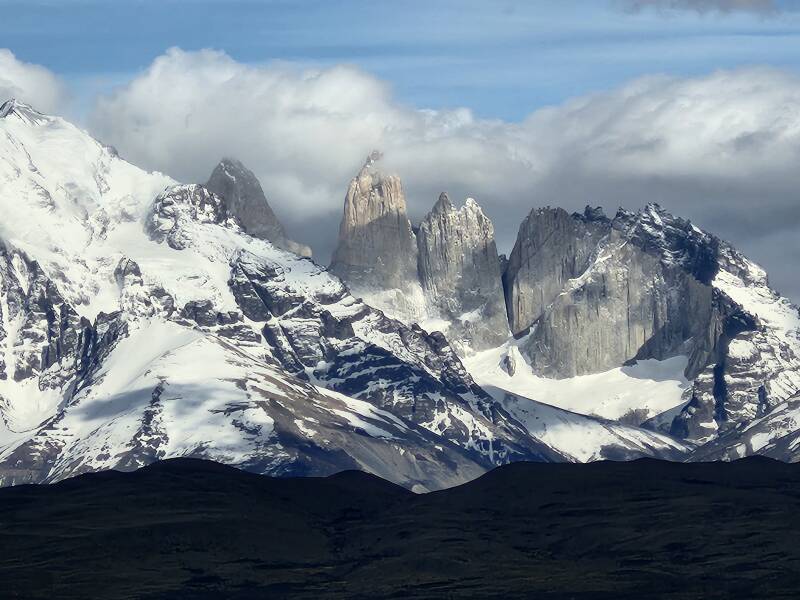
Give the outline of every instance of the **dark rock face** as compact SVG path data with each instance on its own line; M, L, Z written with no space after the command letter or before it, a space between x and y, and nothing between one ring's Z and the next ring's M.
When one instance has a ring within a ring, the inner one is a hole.
M61 389L73 374L81 357L80 346L83 330L88 326L64 299L53 282L47 277L36 262L31 260L23 253L3 245L0 249L0 286L3 301L0 305L0 316L7 327L0 326L0 340L8 349L0 358L0 380L12 379L17 382L30 378L37 378L40 390L46 388Z
M311 248L288 239L284 228L274 213L267 200L260 183L254 174L238 160L225 158L215 168L205 186L211 192L224 199L229 211L240 223L245 231L255 237L269 241L279 247L303 256L311 257Z
M297 377L316 381L335 391L369 402L402 418L431 430L474 455L482 464L504 462L516 456L526 456L534 460L553 460L557 455L529 434L497 405L469 376L455 353L441 334L428 334L417 326L407 327L354 299L340 283L330 278L323 294L299 295L288 282L280 266L253 255L241 254L233 265L230 286L244 314L250 319L265 322L263 334L282 367ZM328 277L321 270L317 277Z
M208 300L203 301L189 301L184 307L181 312L181 316L186 319L190 320L201 326L211 327L218 324L218 314L214 307L213 303Z
M183 226L187 223L200 223L223 224L233 220L224 201L201 185L183 185L170 188L156 198L145 223L146 230L152 240L159 243L165 241L173 249L182 250L193 244L191 229Z
M118 313L108 315L100 312L93 324L79 316L60 294L56 285L46 276L37 263L21 252L5 245L0 250L0 285L3 301L0 305L3 322L17 325L7 328L0 327L0 341L7 349L2 358L0 380L12 379L18 383L33 383L41 398L31 397L29 402L52 402L57 406L66 406L86 385L116 342L125 333L125 324ZM39 429L38 433L5 456L0 464L0 482L7 484L40 481L58 455L61 445L53 440L41 441L50 432L57 432L59 418L30 406L15 406L0 394L0 416L12 430Z
M769 407L745 428L728 427L715 439L701 447L695 452L694 460L703 461L735 460L744 456L759 454L781 461L795 463L800 462L800 395L794 395L788 399L774 406Z

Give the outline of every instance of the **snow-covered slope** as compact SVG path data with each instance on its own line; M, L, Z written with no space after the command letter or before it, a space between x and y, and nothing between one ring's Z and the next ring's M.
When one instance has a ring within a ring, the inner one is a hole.
M353 296L340 280L312 261L248 235L222 198L200 185L182 185L163 175L141 171L69 123L12 101L0 108L0 206L6 216L0 226L0 482L51 481L88 470L135 467L169 456L203 456L259 472L279 474L323 474L358 467L415 489L435 489L469 480L492 466L515 460L577 461L644 456L685 458L701 451L723 456L778 448L793 423L789 399L797 389L797 316L795 308L768 289L763 272L725 245L707 297L720 319L710 323L716 345L700 354L714 358L698 366L692 343L672 337L666 351L637 356L635 362L571 379L544 379L529 354L531 332L462 361L444 335L398 321ZM656 257L646 264L654 272L668 250L673 265L686 259L669 240L654 250L646 242L664 230L640 231L650 221L624 216L625 235ZM704 435L684 435L685 443L667 435L676 422L701 433L708 419L715 424L711 442L694 451ZM733 432L750 425L763 436L741 451ZM590 275L567 283L574 292ZM445 270L456 286L462 275ZM434 249L450 243L437 238Z
M560 209L535 208L522 225L504 277L510 326L517 336L504 345L465 361L478 383L497 386L528 397L585 414L594 414L663 431L696 445L711 444L715 449L735 442L737 433L773 411L800 390L800 318L797 308L769 288L766 272L729 244L652 204L635 213L621 210L610 220L598 208L571 215ZM694 454L702 456L707 451L699 448Z
M0 478L3 483L56 480L88 470L135 467L167 456L204 456L260 472L321 474L358 467L410 487L434 489L471 479L488 468L512 460L579 460L602 457L606 440L576 453L570 438L565 452L552 428L542 441L500 402L475 383L443 336L401 324L353 297L338 279L310 261L246 234L223 200L200 185L180 185L163 175L139 170L69 123L14 102L3 105L0 126L0 205L8 215L0 235L0 351ZM658 455L662 448L635 441L627 451Z
M101 311L110 312L118 307L118 293L113 273L123 251L140 245L142 235L139 225L154 197L175 181L158 173L147 173L120 159L112 149L104 146L62 119L43 115L12 100L4 104L0 132L0 206L3 216L0 226L0 238L38 263L57 284L60 292L80 315L92 319Z
M351 467L363 467L405 484L435 488L471 478L511 452L497 438L491 410L470 414L476 405L487 400L464 372L449 376L464 379L458 392L443 367L435 371L400 338L407 335L378 314L377 323L364 323L361 334L381 350L383 363L403 368L413 361L429 376L428 392L441 400L428 411L430 422L453 410L463 434L443 436L360 401L320 390L303 370L290 371L276 356L284 356L263 339L264 322L254 322L244 283L234 275L279 279L285 308L309 307L312 297L326 305L335 296L342 312L374 313L348 296L341 284L312 263L244 234L221 200L200 186L179 186L165 176L141 172L68 123L13 102L3 107L0 202L10 218L4 222L3 319L4 369L0 458L4 481L51 480L88 469L134 466L166 456L199 454L262 471L323 473ZM506 435L515 454L532 459L558 456L536 440ZM271 320L275 305L263 306L263 321ZM350 385L355 395L366 393L366 385ZM371 398L384 404L389 396Z
M519 350L519 345L525 342L524 338L520 340L510 340L500 347L479 353L464 360L465 366L483 388L494 387L534 400L580 414L637 425L673 409L682 407L685 403L683 396L691 383L683 376L687 363L686 357L679 356L663 360L647 359L599 373L562 379L545 378L534 374L527 359Z
M451 444L437 440L426 430L364 402L324 390L290 376L256 356L258 349L254 344L249 351L236 347L229 339L175 323L158 320L135 320L69 404L23 444L13 446L5 457L5 482L51 481L88 470L135 468L159 459L186 455L201 456L261 472L277 474L321 474L349 468L365 469L406 485L433 489L467 480L482 473L484 469Z
M500 388L486 387L493 394L507 411L522 423L529 432L546 443L555 445L573 462L588 462L598 460L630 460L648 456L671 460L682 460L692 449L692 445L681 442L667 435L655 433L635 426L630 426L611 420L594 419L506 392Z
M696 453L698 459L720 458L731 459L758 453L789 461L798 461L800 457L796 441L800 428L800 422L797 418L797 396L800 391L800 315L797 307L771 289L764 270L729 247L721 253L720 268L713 281L714 289L736 308L734 325L722 341L721 359L698 375L691 402L679 417L679 422L700 431L708 443Z

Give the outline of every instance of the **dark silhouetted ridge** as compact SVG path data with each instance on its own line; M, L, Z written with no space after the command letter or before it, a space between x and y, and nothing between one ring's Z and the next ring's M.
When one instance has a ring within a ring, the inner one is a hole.
M203 460L179 459L163 461L131 473L108 472L80 476L53 486L23 486L0 490L0 579L7 598L334 598L480 598L613 599L668 598L672 599L795 598L800 580L800 550L792 525L800 520L800 467L755 456L729 463L670 463L650 459L582 464L517 463L500 467L465 485L419 496L370 474L350 470L325 478L273 478L251 474Z

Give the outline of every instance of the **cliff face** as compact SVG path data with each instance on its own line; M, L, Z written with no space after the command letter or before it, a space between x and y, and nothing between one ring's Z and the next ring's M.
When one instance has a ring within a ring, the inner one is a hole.
M224 199L230 214L238 219L245 231L255 237L269 241L278 247L306 257L311 257L311 249L307 246L293 241L288 238L284 228L270 206L259 182L255 175L239 161L225 158L216 166L205 186L212 193Z
M661 360L681 353L690 356L689 376L695 376L707 363L719 335L721 319L709 279L713 277L714 239L699 240L689 224L675 219L652 206L638 214L621 212L612 220L592 209L571 216L561 209L535 209L523 223L505 274L506 299L512 331L519 336L530 331L522 346L535 372L545 376L560 378L606 371L632 360L655 358Z
M406 202L399 177L381 173L379 167L380 153L372 152L358 176L351 181L346 197L338 242L329 270L343 279L352 290L370 304L407 323L417 322L427 329L443 331L461 355L502 344L508 337L508 327L502 289L502 270L495 243L493 226L475 200L468 198L463 207L456 209L445 192L415 231L407 215Z
M561 292L567 282L584 272L588 268L599 241L610 231L610 222L600 213L585 212L585 218L571 215L561 208L539 208L531 211L522 224L504 274L505 293L509 324L512 332L517 335L524 331L542 315L544 311Z
M417 252L416 239L406 212L406 203L399 177L380 173L376 164L381 155L373 151L357 176L351 181L345 200L343 217L340 226L338 242L329 270L343 279L356 291L375 289L404 289L417 280Z
M508 327L501 283L501 267L496 248L493 225L473 199L467 199L464 206L456 210L444 192L432 210L421 223L417 235L419 254L419 274L429 311L439 318L449 321L448 336L458 344L479 350L501 344L508 338Z
M702 443L761 416L795 393L800 383L797 309L769 288L765 272L721 240L660 209L656 204L636 213L620 210L611 221L594 209L572 216L559 209L535 209L524 222L504 277L507 306L512 330L520 338L519 347L535 374L552 378L566 378L606 371L633 361L688 356L685 376L694 383L685 396L685 407L662 428L676 436Z
M611 219L595 208L572 214L558 208L535 208L521 225L517 241L507 261L498 258L492 224L473 199L457 209L444 193L416 230L411 228L399 178L380 174L374 153L348 189L339 243L331 269L367 302L404 322L443 332L456 351L470 363L502 373L496 377L472 372L489 386L515 385L515 391L539 398L537 378L562 379L607 373L643 361L686 357L684 373L670 376L687 382L685 390L656 401L661 410L630 408L631 418L648 419L648 426L695 443L708 442L767 414L800 388L800 320L794 307L770 289L763 271L723 241L652 204L637 213L621 210ZM592 414L592 402L588 398L584 409ZM607 411L609 398L599 399Z

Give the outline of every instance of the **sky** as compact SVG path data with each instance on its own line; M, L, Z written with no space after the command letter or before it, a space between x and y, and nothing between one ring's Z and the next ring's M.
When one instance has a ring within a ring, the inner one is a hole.
M384 151L386 168L402 177L412 218L420 219L445 189L456 202L474 196L495 224L500 252L510 252L520 222L533 207L548 205L574 210L598 204L612 214L620 206L636 210L651 200L732 242L767 268L778 290L800 301L800 203L800 0L393 0L265 0L261 1L153 0L0 0L0 96L17 96L42 110L68 117L139 166L165 172L182 181L204 181L222 156L238 157L258 175L274 209L295 239L311 244L323 264L333 248L347 184L373 148Z

